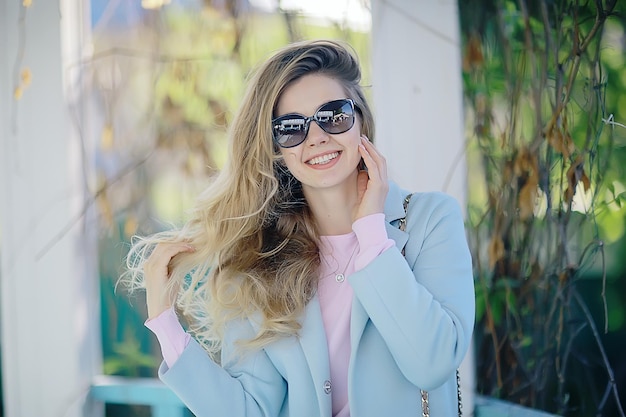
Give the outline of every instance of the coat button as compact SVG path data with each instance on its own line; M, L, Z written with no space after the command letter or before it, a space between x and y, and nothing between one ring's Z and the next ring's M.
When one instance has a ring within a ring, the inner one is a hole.
M327 379L324 383L323 387L324 391L326 394L330 394L332 389L331 382L328 380Z

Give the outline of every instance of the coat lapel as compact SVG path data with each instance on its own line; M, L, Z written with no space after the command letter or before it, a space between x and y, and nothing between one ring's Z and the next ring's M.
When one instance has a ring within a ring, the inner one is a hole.
M324 382L330 379L330 370L327 341L318 297L316 294L307 304L304 313L300 322L302 327L296 339L302 351L315 391L316 398L320 412L320 416L329 416L332 412L331 396L324 392ZM270 356L278 356L280 361L285 361L284 346L279 342L265 348ZM292 371L296 370L300 375L307 373L301 360L288 364ZM260 331L262 318L259 313L249 320L255 331ZM292 349L290 343L287 349Z
M405 216L403 204L404 199L408 193L393 183L390 183L390 187L385 204L385 209L386 230L389 238L395 241L396 247L400 250L404 247L408 240L409 234L399 229L392 223ZM352 304L351 317L350 334L352 355L353 355L369 318L365 310L356 297L355 297Z
M305 311L302 322L302 327L298 339L305 356L315 388L320 409L324 413L326 409L330 410L330 396L324 393L323 386L324 382L330 379L330 375L328 349L318 296L316 294L307 305Z

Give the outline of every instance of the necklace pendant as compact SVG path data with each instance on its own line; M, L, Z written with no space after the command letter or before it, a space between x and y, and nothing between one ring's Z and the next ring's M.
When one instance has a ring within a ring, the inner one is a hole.
M340 274L336 274L335 278L336 280L336 282L340 283L344 282L345 278L345 277L343 273L338 273Z

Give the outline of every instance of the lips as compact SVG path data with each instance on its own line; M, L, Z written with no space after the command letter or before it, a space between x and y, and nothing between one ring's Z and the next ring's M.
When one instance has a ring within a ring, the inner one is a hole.
M334 152L315 157L305 162L308 164L311 165L323 165L328 163L339 156L340 152Z

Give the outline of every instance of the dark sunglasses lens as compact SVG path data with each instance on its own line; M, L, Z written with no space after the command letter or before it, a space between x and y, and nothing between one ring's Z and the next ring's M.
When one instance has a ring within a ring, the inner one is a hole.
M319 126L328 133L335 134L343 133L351 129L354 123L354 108L352 102L349 100L344 99L329 102L322 106L316 115L316 120Z
M274 120L273 125L273 132L274 138L278 145L282 147L293 147L298 145L304 141L306 134L306 120L304 117L296 115L287 115Z

